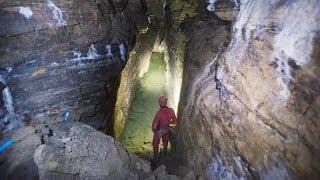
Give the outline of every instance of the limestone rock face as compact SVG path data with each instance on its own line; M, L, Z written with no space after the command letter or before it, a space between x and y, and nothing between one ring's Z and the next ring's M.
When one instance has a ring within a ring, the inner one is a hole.
M138 83L148 69L149 67L149 62L155 42L157 36L158 30L154 28L150 28L146 33L140 34L137 36L137 40L135 46L131 52L127 65L124 69L121 74L121 82L119 86L117 94L117 98L114 110L113 126L108 126L112 129L110 130L116 139L118 139L122 136L123 130L127 121L129 112L129 108L131 107L131 103L134 97L134 93L136 89Z
M34 156L36 164L38 165L40 172L40 176L42 170L73 174L79 174L89 176L99 176L115 174L123 171L126 177L129 164L129 157L126 151L120 147L111 137L107 136L87 125L77 123L72 126L68 135L64 140L64 147L59 147L54 144L48 145L42 145L37 148Z
M166 1L152 0L142 1L143 6L147 12L150 27L144 29L140 29L139 33L136 39L135 45L130 53L128 61L126 66L123 70L121 74L120 83L119 87L117 91L117 97L115 107L114 109L113 124L108 126L107 130L118 140L122 135L124 127L128 119L128 115L132 100L133 100L135 91L139 81L147 71L149 67L149 61L157 38L161 32L161 28L160 24L163 24L164 8L163 3Z
M0 154L0 178L3 179L64 179L86 179L90 178L99 179L143 179L152 176L156 176L160 173L164 178L168 176L165 167L158 171L151 172L150 162L144 160L133 154L129 154L124 147L123 147L111 137L106 135L92 127L79 122L62 122L55 118L42 116L37 119L32 121L31 125L22 128L18 128L5 134L5 137L12 137L14 144ZM43 130L48 128L48 131Z
M240 4L240 0L208 0L208 2L206 8L209 12L210 11L214 13L222 19L227 20L234 20L236 17L237 12Z
M152 172L151 171L150 163L141 159L135 155L130 154L117 142L111 137L106 135L87 125L77 122L79 123L74 123L64 138L58 138L58 141L62 142L63 146L61 146L56 142L49 142L38 147L34 154L34 160L38 167L40 179L46 179L54 177L65 178L73 178L77 179L86 178L115 179L126 179L131 178L136 179L140 178L141 179L154 175L158 171ZM164 168L163 172L165 177L167 175Z
M231 40L226 50L216 43L229 42L224 39L218 39L229 32L215 30L216 36L201 34L201 29L197 29L197 40L191 39L185 60L184 78L181 97L179 111L178 133L185 158L191 166L198 167L197 172L201 172L215 179L236 179L242 177L268 179L284 179L304 177L319 178L320 170L320 130L319 126L320 106L319 92L320 86L320 74L319 57L320 1L277 1L250 0L241 2L240 10L233 25Z
M87 123L98 128L105 126L105 120L110 119L115 100L115 96L119 81L119 75L135 42L136 33L139 27L143 27L148 25L147 17L140 1L135 0L121 1L106 0L98 1L74 0L70 1L58 0L46 0L44 1L4 1L0 3L0 68L1 84L8 88L15 113L23 115L29 114L33 115L41 113L62 115L67 112L75 111L81 115L80 121Z
M38 167L39 173L39 179L50 179L54 178L59 179L136 179L155 179L159 180L174 179L180 180L177 176L167 174L166 167L163 165L152 171L151 170L150 162L144 160L133 154L129 154L126 149L111 137L89 126L79 122L73 123L70 129L66 129L66 136L61 137L54 133L59 129L63 132L63 128L56 127L52 137L56 139L56 141L49 141L44 144L37 147L34 154L34 161ZM62 126L68 126L71 124L62 124Z

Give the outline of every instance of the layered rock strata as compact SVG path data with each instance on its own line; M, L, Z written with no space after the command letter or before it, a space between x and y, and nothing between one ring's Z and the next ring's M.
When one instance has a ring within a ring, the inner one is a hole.
M119 82L119 75L127 60L128 54L134 45L136 34L140 27L144 27L148 25L147 17L140 1L133 0L125 1L114 1L110 0L96 1L84 1L80 0L64 1L46 0L48 1L28 1L0 2L0 54L1 80L10 90L15 113L23 115L33 115L41 113L60 115L69 112L74 111L82 115L80 120L100 129L112 116L112 110L115 103L116 92Z
M208 178L221 179L259 178L264 179L285 179L306 177L315 179L319 177L320 168L319 145L319 117L320 113L319 94L320 85L319 78L319 39L320 5L318 1L264 1L241 1L240 8L232 27L231 41L227 42L228 31L216 24L203 25L206 21L198 21L193 25L188 23L186 27L193 28L185 60L184 76L181 97L186 97L180 100L178 132L184 156L190 166L197 168L198 173L205 173ZM215 19L213 10L210 19Z

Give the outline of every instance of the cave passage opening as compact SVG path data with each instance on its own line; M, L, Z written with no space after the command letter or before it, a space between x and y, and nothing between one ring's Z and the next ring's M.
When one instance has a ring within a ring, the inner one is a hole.
M120 140L121 142L126 148L130 153L134 153L143 158L148 159L152 157L152 144L153 133L151 129L151 125L155 114L159 108L158 103L158 97L167 94L165 86L166 82L166 63L164 59L164 53L160 52L152 52L151 58L150 58L148 71L146 72L140 80L135 91L133 100L129 109L128 118L124 128L123 134Z

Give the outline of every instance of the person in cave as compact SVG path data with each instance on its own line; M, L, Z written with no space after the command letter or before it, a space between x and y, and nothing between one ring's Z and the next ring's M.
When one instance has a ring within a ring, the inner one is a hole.
M154 156L153 156L155 161L157 160L159 147L160 139L162 139L163 146L164 152L167 152L169 137L170 128L170 124L176 124L177 119L175 115L174 110L171 108L167 107L167 98L163 96L160 96L158 101L160 108L156 114L153 121L152 126L152 131L154 132L152 144L153 146L153 152Z

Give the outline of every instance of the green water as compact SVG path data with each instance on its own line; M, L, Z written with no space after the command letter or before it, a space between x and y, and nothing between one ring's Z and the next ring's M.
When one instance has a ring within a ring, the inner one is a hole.
M121 140L123 145L126 147L129 152L134 153L146 158L152 158L152 147L151 143L152 141L153 133L151 129L151 125L155 114L159 109L158 102L158 97L161 95L165 95L165 82L166 80L165 75L166 65L163 53L158 53L154 52L151 57L148 71L144 75L139 83L135 93L135 96L130 108L129 117L127 122L125 126L124 132Z

